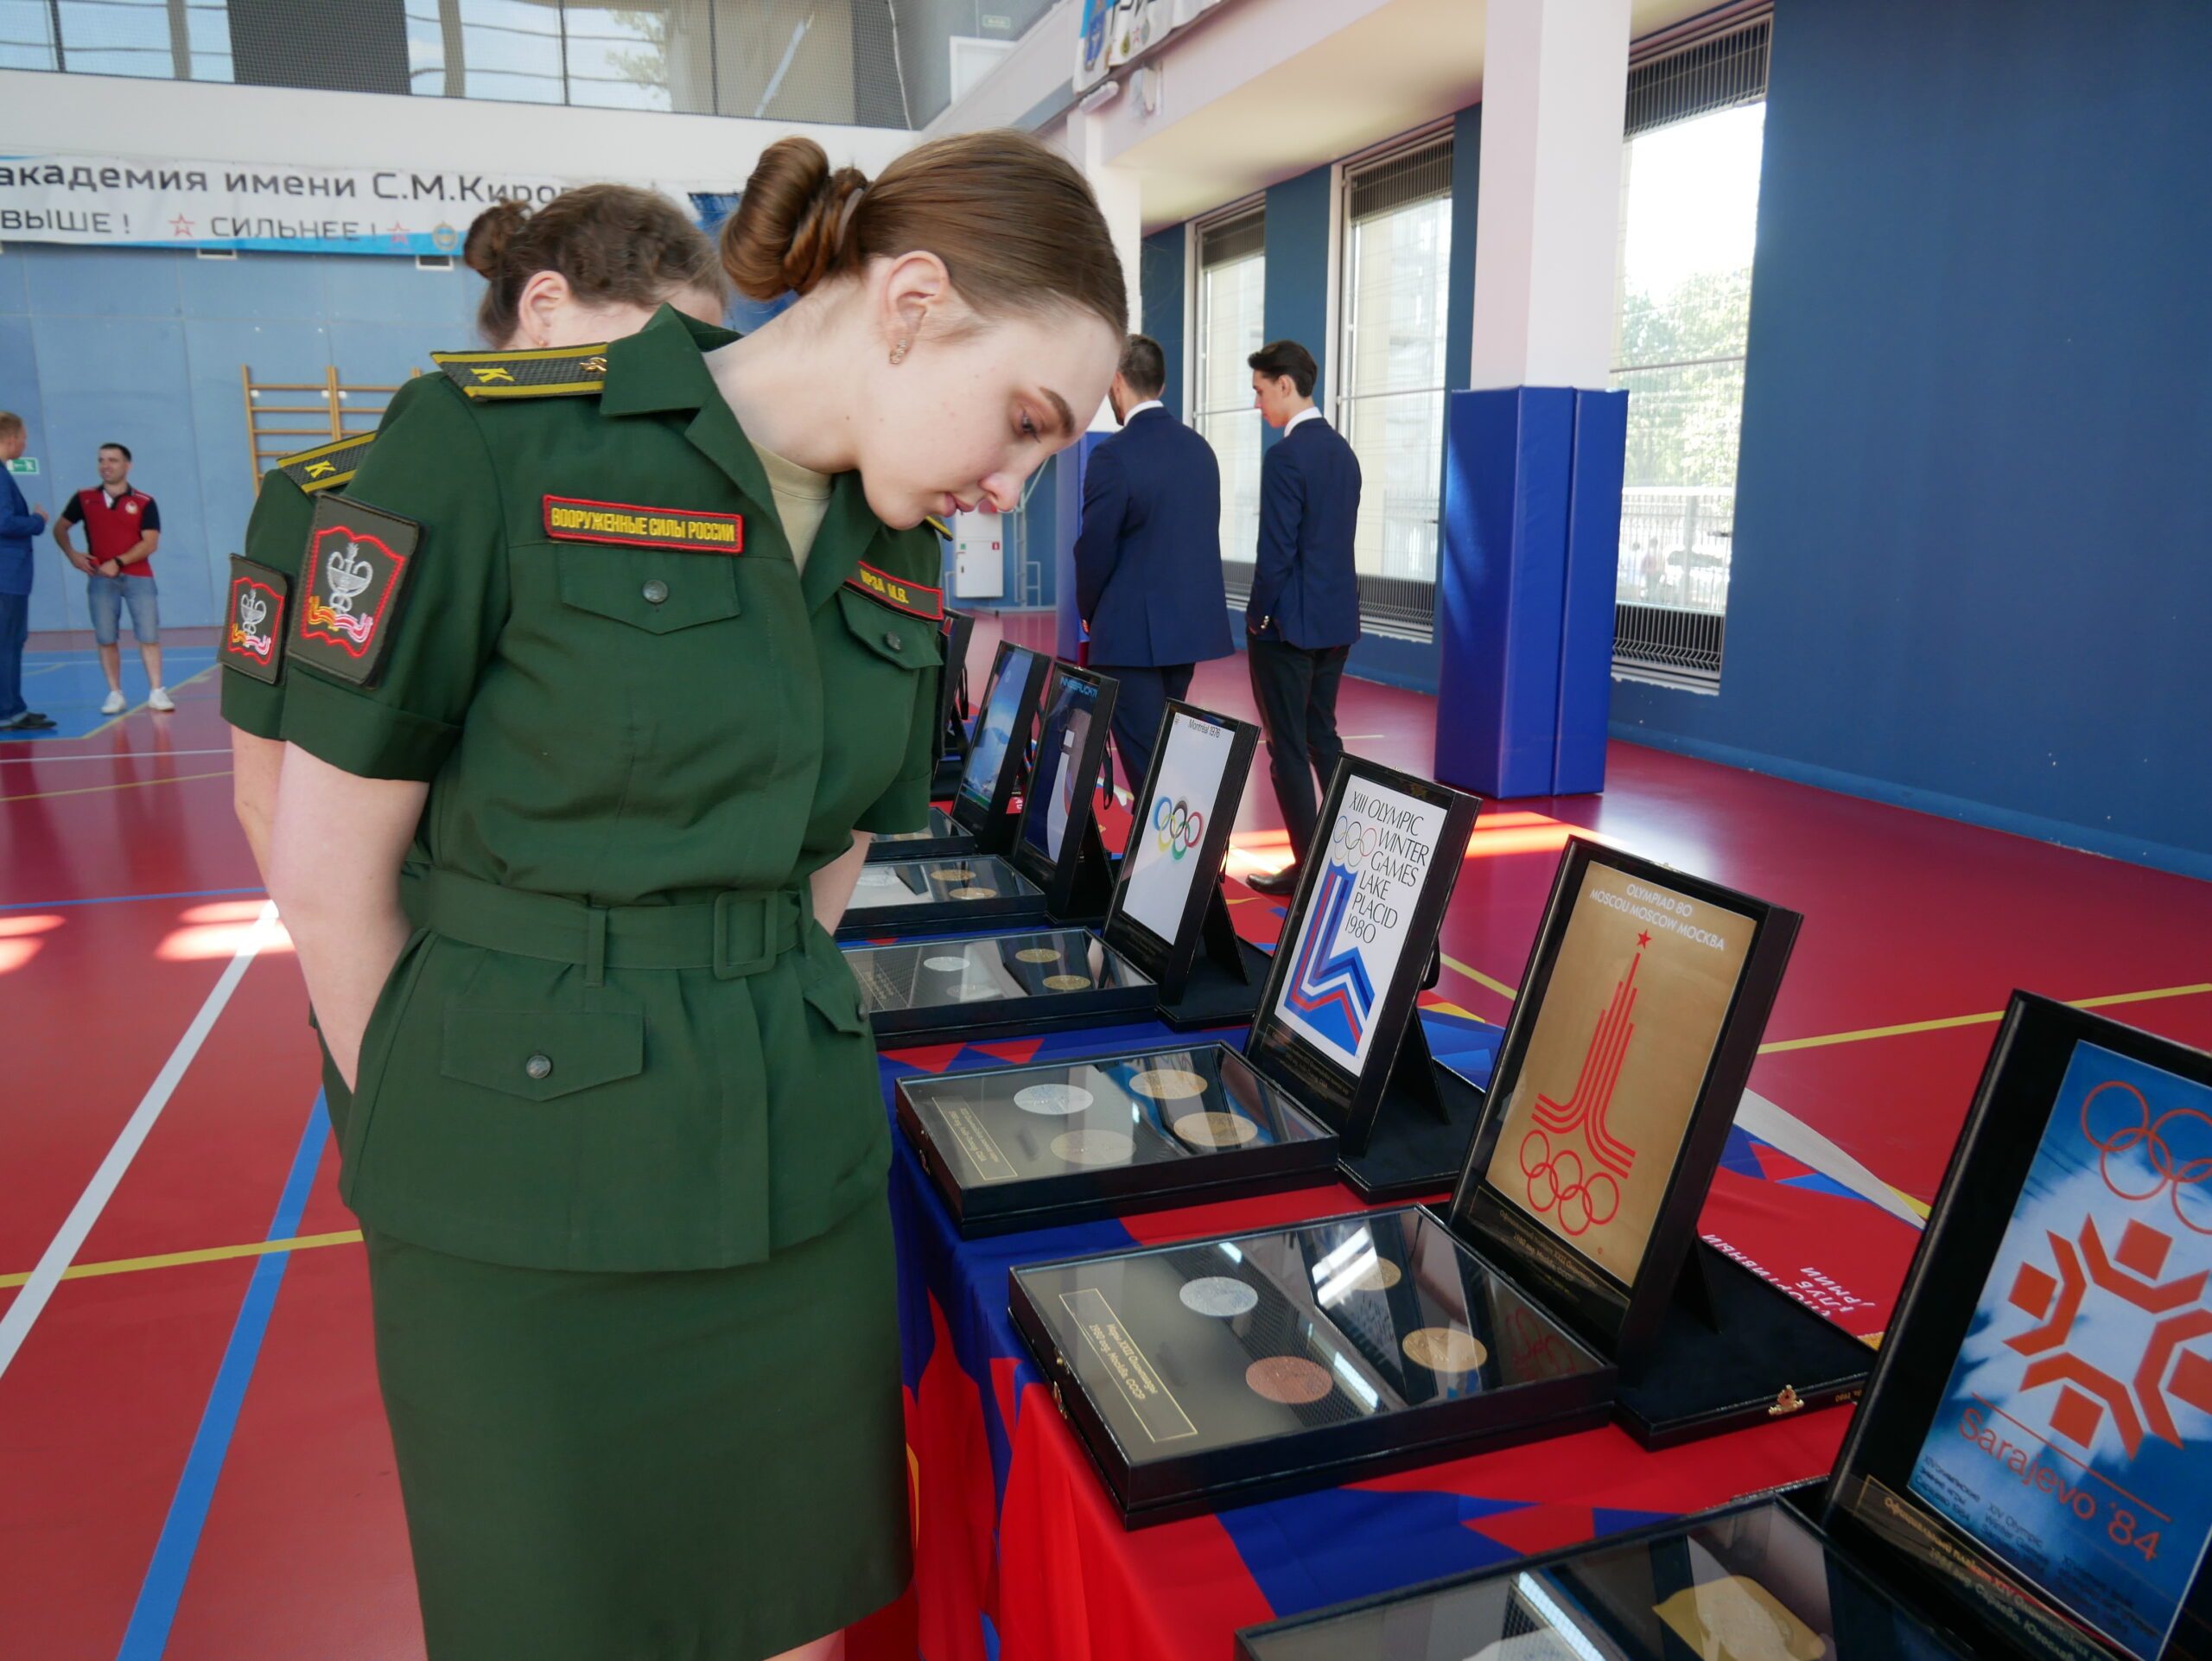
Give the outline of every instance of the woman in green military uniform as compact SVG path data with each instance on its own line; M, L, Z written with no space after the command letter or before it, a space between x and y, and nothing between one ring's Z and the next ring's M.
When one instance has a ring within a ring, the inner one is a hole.
M575 346L635 334L664 302L709 323L723 315L723 283L711 244L672 201L655 191L600 184L565 192L538 210L512 200L496 204L471 222L461 259L487 282L477 322L486 343L512 349ZM264 877L283 754L283 614L297 581L317 494L346 487L375 437L364 432L290 455L264 474L246 531L244 557L233 563L226 622L219 646L221 714L232 728L234 808ZM403 385L385 414L388 423L428 386L418 379Z
M344 495L319 501L296 619L270 874L337 1066L355 1088L340 1181L367 1234L380 1382L391 1422L432 1661L745 1661L833 1653L838 1632L903 1588L909 1543L882 1101L855 987L828 933L849 894L861 833L920 825L933 759L938 548L925 516L986 498L1002 508L1104 396L1127 322L1121 271L1089 188L1063 158L1019 135L984 133L919 146L871 184L794 140L766 155L724 239L724 264L749 293L798 289L794 307L743 342L669 311L601 351L463 354L384 432Z

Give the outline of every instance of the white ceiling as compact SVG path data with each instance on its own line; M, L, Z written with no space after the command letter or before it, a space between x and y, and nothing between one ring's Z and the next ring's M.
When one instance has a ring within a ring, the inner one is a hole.
M1114 162L1141 173L1146 232L1179 222L1449 114L1479 99L1483 70L1483 8L1474 0L1389 0L1367 15L1121 152ZM1714 0L1631 0L1631 34L1638 39L1715 7ZM1175 92L1175 52L1172 41L1161 71L1171 108ZM1217 16L1225 22L1241 9L1227 6Z

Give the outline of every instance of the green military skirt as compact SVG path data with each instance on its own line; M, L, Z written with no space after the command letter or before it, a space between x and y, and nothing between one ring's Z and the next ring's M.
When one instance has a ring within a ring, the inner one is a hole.
M876 1199L821 1235L741 1267L651 1273L548 1270L476 1263L366 1231L378 1372L395 1447L431 1661L758 1661L848 1626L898 1596L908 1582L911 1546L893 1252L887 1204Z

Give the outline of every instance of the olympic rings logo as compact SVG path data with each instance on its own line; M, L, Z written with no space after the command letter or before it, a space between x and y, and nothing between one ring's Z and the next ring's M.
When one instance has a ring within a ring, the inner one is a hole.
M1566 1148L1554 1154L1544 1132L1532 1129L1520 1145L1519 1161L1531 1207L1540 1215L1555 1212L1558 1226L1570 1237L1580 1237L1592 1227L1609 1224L1618 1212L1622 1194L1617 1181L1603 1169L1586 1177L1579 1154ZM1532 1146L1538 1156L1531 1161Z
M2199 1236L2212 1236L2212 1216L2202 1225L2183 1211L2183 1194L2192 1195L2194 1208L2212 1210L2212 1201L2200 1189L2212 1175L2212 1116L2196 1109L2176 1108L2154 1117L2143 1091L2127 1082L2112 1079L2091 1089L2083 1099L2081 1110L2082 1135L2100 1152L2099 1172L2108 1190L2118 1198L2138 1202L2154 1200L2171 1188L2170 1204L2180 1225ZM2154 1179L2138 1193L2144 1178L2121 1155L2139 1149L2150 1164ZM2109 1092L2118 1093L2101 1109L2096 1104ZM2129 1187L2114 1179L2117 1175L2131 1179Z
M1363 824L1346 815L1340 817L1331 835L1332 860L1357 872L1376 851L1382 836L1382 828L1370 824Z
M1197 848L1204 838L1205 815L1181 799L1173 799L1163 795L1156 803L1151 818L1158 848L1178 862Z

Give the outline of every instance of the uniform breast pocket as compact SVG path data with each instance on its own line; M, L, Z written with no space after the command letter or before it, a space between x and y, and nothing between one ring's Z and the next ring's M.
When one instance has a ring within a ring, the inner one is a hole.
M734 557L584 544L556 546L559 596L563 605L616 620L654 634L664 634L741 616Z
M865 659L916 673L938 665L943 661L939 632L935 624L893 609L848 588L839 589L836 595L849 634L862 649Z

